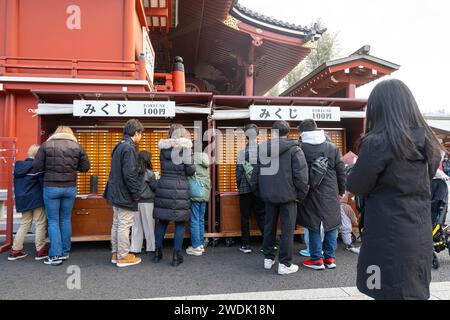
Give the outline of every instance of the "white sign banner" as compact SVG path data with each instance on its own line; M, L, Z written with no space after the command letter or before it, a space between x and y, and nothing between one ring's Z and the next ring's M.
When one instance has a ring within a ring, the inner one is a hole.
M73 115L80 117L150 117L148 118L157 117L168 118L175 117L175 101L118 101L96 100L73 100Z
M255 121L275 121L279 120L292 121L301 121L307 119L312 119L316 121L337 122L341 121L340 112L340 107L331 107L309 106L270 106L252 105L250 108L250 120Z
M143 52L145 56L146 67L146 71L149 79L152 84L154 81L154 77L155 57L155 53L152 46L146 27L143 27L142 31L143 33Z

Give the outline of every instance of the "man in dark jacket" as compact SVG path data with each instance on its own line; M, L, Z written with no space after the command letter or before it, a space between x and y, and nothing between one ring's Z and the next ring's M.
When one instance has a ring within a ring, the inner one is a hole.
M264 234L264 226L265 204L255 193L254 186L251 185L252 181L248 179L252 173L245 171L257 167L257 159L258 149L256 139L259 133L258 127L254 124L249 124L244 128L247 141L245 148L238 153L235 175L236 173L236 181L239 193L241 220L241 224L242 244L239 250L244 253L251 253L252 251L250 244L250 213L253 212L256 221L262 235Z
M300 125L298 129L301 134L302 145L302 149L309 167L313 164L315 160L321 157L328 159L328 167L321 183L314 189L310 188L309 193L304 202L298 208L298 223L308 229L309 233L309 247L311 259L304 261L303 265L311 269L320 270L327 268L332 269L336 267L335 260L335 256L337 244L337 233L341 223L339 194L342 198L345 194L346 182L345 166L341 158L341 154L338 148L332 143L328 141L323 130L318 130L314 120L305 120ZM321 235L321 225L323 226L324 232L324 238L322 244Z
M45 213L43 197L43 172L36 171L33 167L33 160L39 148L39 145L32 145L28 151L28 155L25 161L16 161L14 168L14 195L16 207L16 211L22 213L21 225L16 235L8 260L12 261L26 257L27 255L23 250L23 245L26 235L29 231L34 220L36 229L35 234L36 260L46 259L48 253L48 249L46 245L47 221Z
M292 263L293 238L297 213L297 201L301 201L305 198L308 191L308 170L304 155L297 141L288 139L290 128L288 123L284 121L276 121L272 128L272 139L258 146L260 159L258 168L259 186L260 195L266 206L265 224L263 244L265 257L264 264L265 269L270 270L275 262L275 255L274 248L276 232L276 222L279 215L281 224L281 235L278 274L282 275L298 272L298 266Z
M117 267L123 267L135 265L141 262L141 259L129 253L130 247L129 233L133 222L135 213L138 211L138 201L140 196L141 186L141 181L139 178L137 143L141 140L144 129L143 125L136 119L130 119L125 125L123 138L115 147L112 154L111 169L104 195L107 201L113 208L114 214L111 234L112 252L112 263L116 263Z

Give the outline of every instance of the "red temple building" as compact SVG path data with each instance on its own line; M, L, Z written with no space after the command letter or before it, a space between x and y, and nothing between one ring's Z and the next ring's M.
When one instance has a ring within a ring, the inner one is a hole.
M319 125L326 130L343 153L354 150L363 128L365 99L355 99L355 88L396 71L400 66L369 55L368 48L364 48L349 57L324 64L279 97L263 96L309 54L317 41L326 30L296 25L265 16L241 6L236 0L77 0L76 4L68 0L0 0L0 151L5 161L0 163L0 189L7 189L8 227L6 249L11 241L13 205L10 171L14 160L24 158L29 145L44 142L59 124L69 125L87 152L93 168L78 178L78 197L73 210L73 240L108 240L110 233L112 210L101 197L108 176L112 149L121 138L123 124L129 117L138 117L147 129L139 149L151 150L157 171L159 167L158 140L166 136L171 123L182 123L199 139L199 134L207 136L202 146L207 147L215 161L225 156L231 157L231 162L218 161L211 167L213 190L207 216L207 237L231 237L240 235L239 206L234 174L236 152L243 146L236 132L218 139L206 129L214 129L221 133L242 128L250 121L255 122L262 128L270 128L274 119L260 119L255 112L263 107L277 115L288 110L297 117L289 119L294 128L305 114L317 115ZM196 131L195 122L201 124L201 132ZM294 129L291 137L297 137ZM91 181L99 181L94 187Z

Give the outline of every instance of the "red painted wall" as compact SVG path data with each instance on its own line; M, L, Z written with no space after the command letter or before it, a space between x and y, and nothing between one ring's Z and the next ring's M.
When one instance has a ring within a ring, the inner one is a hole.
M123 33L123 0L38 0L20 0L19 9L19 55L25 57L60 58L95 59L122 59ZM77 5L80 9L80 29L71 29L67 28L67 22L74 21L70 16L77 17L67 12L70 5Z
M139 54L143 52L143 42L142 25L141 25L138 17L137 12L135 12L134 23L134 31L135 49L136 61L139 57Z
M139 0L0 0L0 56L45 59L69 59L69 61L59 61L19 60L19 63L36 66L65 67L66 70L47 69L43 68L13 69L9 67L6 75L56 76L71 77L72 60L121 60L133 62L133 64L89 62L78 62L77 67L100 68L134 68L134 62L142 50L142 23L146 20L138 14L137 7ZM123 77L135 79L137 75L133 72L89 70L77 72L76 77L89 77L118 78ZM8 63L17 63L17 60L9 60Z
M0 30L6 30L6 0L0 0ZM0 56L5 55L5 33L4 31L0 31Z
M18 155L17 153L18 159L25 158L28 149L30 145L40 142L40 137L38 128L39 118L30 110L37 109L37 99L31 94L25 94L16 95L16 137L18 137L17 145Z

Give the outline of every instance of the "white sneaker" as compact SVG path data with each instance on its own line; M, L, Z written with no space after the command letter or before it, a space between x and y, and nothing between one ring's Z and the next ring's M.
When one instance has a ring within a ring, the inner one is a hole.
M264 267L266 270L270 270L273 266L275 264L275 260L268 259L264 259Z
M351 253L358 254L359 256L360 252L360 247L351 247L353 248L349 248L348 251L353 252Z
M202 256L203 252L201 248L201 247L194 248L191 246L186 249L186 253L189 255L200 256Z
M205 250L204 245L201 245L199 248L203 251L201 252L205 252Z
M293 264L292 263L290 267L285 266L284 264L280 263L278 269L278 274L281 275L286 275L290 274L295 273L297 272L299 268L298 265Z

